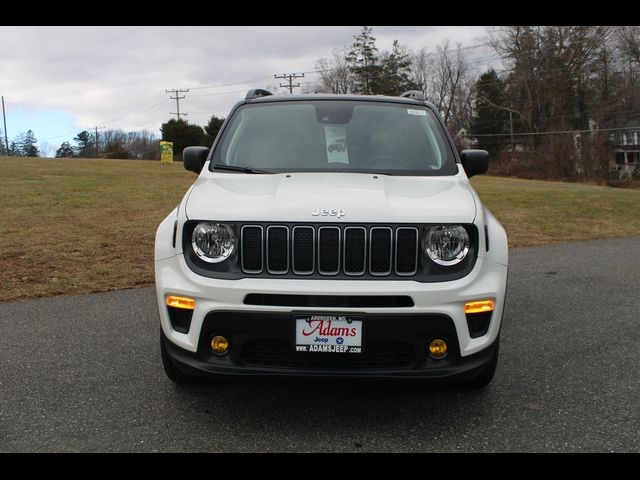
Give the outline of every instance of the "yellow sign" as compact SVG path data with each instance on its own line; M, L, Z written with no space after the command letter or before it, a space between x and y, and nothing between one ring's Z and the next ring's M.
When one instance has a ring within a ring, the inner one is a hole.
M164 141L160 141L161 153L161 163L173 163L173 142Z

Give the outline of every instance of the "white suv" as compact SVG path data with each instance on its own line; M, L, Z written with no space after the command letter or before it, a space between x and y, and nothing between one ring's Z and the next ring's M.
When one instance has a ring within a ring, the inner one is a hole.
M208 377L256 375L292 375L350 377L395 377L455 380L477 387L490 383L496 368L507 278L508 248L505 230L481 202L467 179L488 169L488 153L481 150L467 150L458 155L437 110L416 91L399 97L318 95L274 96L263 90L253 90L233 108L211 149L190 146L184 150L184 167L200 174L177 207L158 227L155 245L155 276L161 327L161 354L167 376L182 385Z

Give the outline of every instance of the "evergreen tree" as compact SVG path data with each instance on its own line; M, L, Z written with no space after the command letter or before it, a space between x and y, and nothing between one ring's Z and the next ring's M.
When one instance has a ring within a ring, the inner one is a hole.
M218 133L224 122L225 118L220 118L214 115L212 115L208 123L204 128L206 132L207 136L206 140L207 146L211 147L216 138Z
M95 151L91 152L92 145L91 136L89 132L85 130L79 133L74 139L77 144L76 148L78 157L85 157L94 156L91 154L95 154Z
M37 140L32 130L28 130L26 134L22 138L22 150L23 156L28 157L39 157L39 151L37 145Z
M22 154L21 147L17 141L13 139L9 146L9 150L8 155L11 156L23 156Z
M181 156L184 149L188 146L206 146L207 142L206 134L202 127L195 125L191 125L186 121L181 119L179 120L172 119L162 125L160 129L162 133L162 140L173 142L173 150L175 155Z
M378 62L377 54L378 50L375 44L375 38L370 27L364 26L360 34L355 36L355 41L351 46L346 58L353 77L353 92L359 94L376 94L381 79L382 69Z
M384 55L381 62L382 77L379 82L377 93L392 96L399 95L408 90L414 89L418 87L411 81L411 56L407 49L400 46L397 40L394 40L392 51Z
M505 91L506 87L505 82L499 78L495 70L491 69L480 76L475 85L476 96L475 105L475 114L472 120L471 127L472 133L477 135L486 134L493 134L508 133L509 129L509 115ZM480 144L479 146L489 151L492 155L499 151L506 137L480 137Z
M74 149L70 144L70 143L66 141L61 144L60 148L56 151L55 157L58 158L70 158L74 156Z

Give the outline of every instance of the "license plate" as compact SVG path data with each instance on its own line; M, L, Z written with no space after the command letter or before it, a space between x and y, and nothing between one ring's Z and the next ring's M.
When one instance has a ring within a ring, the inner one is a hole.
M349 316L339 315L311 314L294 315L295 327L295 350L299 352L340 353L357 354L362 353L362 339L363 323L361 319L357 319Z

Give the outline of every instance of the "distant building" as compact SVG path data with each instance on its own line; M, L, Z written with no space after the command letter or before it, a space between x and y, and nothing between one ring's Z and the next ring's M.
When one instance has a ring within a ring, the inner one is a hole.
M618 171L621 179L626 177L631 178L634 170L640 166L640 130L637 126L638 122L633 122L636 128L631 128L617 131L611 136L614 143L615 159L615 163L611 165L611 171Z

